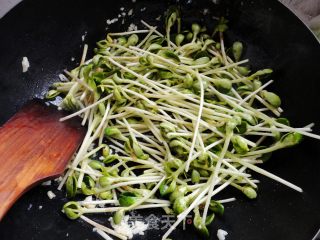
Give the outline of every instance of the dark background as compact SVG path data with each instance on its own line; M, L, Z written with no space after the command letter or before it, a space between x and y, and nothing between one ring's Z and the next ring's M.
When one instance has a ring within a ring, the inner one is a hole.
M155 20L173 2L163 1L138 0L135 4L127 0L110 1L100 0L93 1L77 0L25 0L0 21L0 122L4 122L28 100L34 97L41 97L52 83L59 80L58 75L65 69L71 69L76 66L81 56L83 45L81 36L87 33L84 43L88 43L91 54L97 40L104 38L106 34L107 20L118 16L120 7L125 7L127 13L132 7L134 15L125 18L123 26L120 20L108 28L113 31L126 30L130 23L134 23L141 27L138 20L143 19L153 25L162 26L163 22ZM309 30L290 12L277 1L252 0L248 1L225 0L219 5L206 1L180 1L183 7L183 20L187 28L193 22L203 23L210 29L215 23L214 17L224 16L230 20L227 42L242 40L246 46L246 55L253 69L271 67L275 71L272 77L275 81L272 87L282 98L285 114L291 121L293 126L301 127L312 122L316 123L315 132L320 133L319 103L320 77L320 45ZM257 176L260 181L258 198L253 201L246 200L241 194L230 189L216 198L237 197L237 202L225 204L225 215L210 226L211 239L216 239L217 228L228 230L227 240L262 240L279 239L310 240L320 227L320 158L320 141L306 138L298 147L276 152L264 168L298 185L305 191L301 194L263 177ZM13 240L98 239L92 228L80 220L72 221L65 218L60 210L65 201L64 192L57 192L54 186L50 187L39 186L31 190L16 203L0 224L0 240ZM185 232L179 228L171 237L175 239L200 239L190 225ZM135 239L159 239L165 231L147 230L144 236L136 236ZM23 56L28 56L31 66L27 73L22 73L21 62ZM164 212L160 211L139 211L145 218L152 213L160 217ZM109 215L90 216L101 223L106 223ZM49 200L46 193L50 188L58 195L55 199ZM201 14L206 7L209 11L207 15ZM76 61L72 62L71 57L75 57ZM145 6L145 11L140 11Z

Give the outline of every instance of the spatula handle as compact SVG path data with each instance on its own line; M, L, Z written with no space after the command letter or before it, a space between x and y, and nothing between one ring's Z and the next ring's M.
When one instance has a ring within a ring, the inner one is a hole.
M33 102L25 107L11 118L4 126L0 128L0 220L17 199L26 191L33 186L41 181L54 177L60 174L64 171L66 165L81 142L84 132L79 124L59 122L59 118L63 116L61 113L38 102Z

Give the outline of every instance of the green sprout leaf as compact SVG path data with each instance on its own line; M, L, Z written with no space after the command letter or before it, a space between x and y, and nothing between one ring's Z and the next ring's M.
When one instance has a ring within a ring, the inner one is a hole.
M109 200L113 199L113 195L111 191L107 191L99 193L98 197L103 200Z
M167 195L173 192L176 188L176 181L173 181L169 179L167 180L162 182L162 183L159 188L160 195L163 196Z
M91 176L85 175L83 179L83 181L81 185L81 189L83 194L86 195L93 195L95 193L94 189L95 185L95 181L90 177Z
M283 124L287 126L290 126L290 121L286 118L278 118L277 117L276 122Z
M59 95L61 93L58 91L53 89L51 90L50 90L46 93L45 98L49 100L53 99Z
M257 197L257 193L256 192L253 188L249 186L245 186L244 188L243 186L242 192L250 199L255 199Z
M276 108L280 107L281 103L281 100L279 96L272 92L271 92L264 90L260 92L262 93L261 94L262 98L272 105L272 106Z
M116 211L114 215L113 216L113 220L116 225L119 225L121 222L125 214L125 213L124 209L119 209L121 210Z
M300 133L299 133L293 132L295 133L288 133L283 136L280 140L280 144L284 147L291 147L298 144L302 141L303 137Z
M176 62L180 62L180 60L179 56L172 51L170 50L160 50L158 53L158 55L168 59L174 60Z
M249 149L247 143L244 139L244 138L238 135L231 137L231 140L233 144L233 146L237 153L242 154L243 154L249 151Z
M103 176L99 178L99 183L101 187L105 187L112 186L110 185L114 182L114 178L109 176Z
M221 33L225 32L228 28L227 23L228 23L228 19L227 21L224 17L221 17L219 20L217 25L214 30L213 35L214 36L217 32L221 32Z
M269 75L274 71L271 69L262 69L264 70L259 70L255 73L248 77L248 79L254 80L253 79L257 78L266 77L264 76Z
M129 206L133 204L138 200L141 198L134 193L130 192L124 192L122 193L121 193L118 199L119 201L120 206Z
M74 175L70 175L67 179L66 184L66 193L68 198L71 198L75 196L77 192L77 180L75 176Z
M188 197L185 197L181 196L176 198L173 205L173 209L176 214L180 214L181 213L185 210L186 210L189 204L188 203Z
M234 42L232 48L233 55L236 61L239 61L241 58L243 50L243 44L241 42L237 41L238 42Z
M224 206L220 203L216 201L212 200L210 202L209 209L215 213L221 216L224 214Z
M204 236L205 237L209 237L209 232L205 224L204 224L200 215L199 209L197 206L194 210L194 218L193 222L194 226L200 234Z
M69 219L73 220L79 218L82 214L82 209L78 202L71 201L67 203L63 206L63 211Z
M187 192L188 190L186 186L185 185L181 185L177 187L170 195L170 201L174 203L175 200L180 197L184 197L184 196Z
M199 183L200 181L200 174L195 168L194 170L193 168L191 177L192 183Z
M206 218L205 224L206 226L210 225L213 221L215 217L215 215L216 214L213 213L209 214Z

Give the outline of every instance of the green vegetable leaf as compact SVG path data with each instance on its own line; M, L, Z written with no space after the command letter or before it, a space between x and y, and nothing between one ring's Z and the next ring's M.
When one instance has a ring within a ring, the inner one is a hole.
M218 32L222 32L220 33L224 32L228 29L227 22L228 24L228 20L227 20L223 17L222 16L219 20L217 25L214 30L213 35L213 36Z
M133 204L138 200L141 198L134 193L130 192L124 192L122 193L121 193L118 199L119 201L120 206L129 206Z
M177 54L176 55L173 51L169 50L161 50L158 52L158 56L159 55L165 58L174 60L176 62L180 62L180 59Z
M194 226L200 234L204 236L205 237L209 237L209 232L205 224L204 225L201 217L200 214L198 207L196 207L194 211L194 218L193 222Z

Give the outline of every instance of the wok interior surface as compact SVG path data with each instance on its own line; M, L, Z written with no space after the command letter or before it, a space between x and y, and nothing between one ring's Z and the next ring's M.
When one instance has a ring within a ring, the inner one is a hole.
M127 0L107 1L63 0L25 0L0 21L0 123L4 122L28 100L35 97L41 97L52 83L59 80L58 75L65 69L72 69L79 61L84 43L88 42L91 55L96 41L105 38L107 25L111 32L126 30L131 22L141 27L140 18L153 25L163 28L163 17L160 22L154 19L165 11L172 2L143 0L133 3ZM294 127L304 126L312 122L316 124L313 132L320 133L320 105L318 101L320 86L320 71L319 67L320 45L311 33L296 17L277 1L252 0L248 1L224 0L218 6L211 1L181 1L183 21L188 28L192 22L200 22L212 29L215 22L212 17L224 16L230 21L226 41L230 43L235 40L243 41L246 47L245 58L249 58L252 69L267 68L275 69L272 77L275 81L272 87L282 98L285 117L289 118ZM216 232L219 228L224 229L229 233L227 240L311 239L320 226L320 183L319 179L320 167L320 141L306 138L299 146L276 152L264 168L302 187L305 192L301 194L270 180L260 176L259 193L257 200L250 201L237 192L230 189L217 197L237 197L237 202L225 204L226 210L223 218L217 218L210 227L211 239L216 239ZM0 240L81 239L99 239L90 226L79 221L69 221L60 211L62 206L66 201L64 192L57 192L54 187L39 186L26 193L14 206L0 224ZM187 230L177 229L171 237L175 239L200 239L191 226L186 225ZM120 6L128 11L133 8L133 15L125 18L123 26L120 19L116 24L108 26L105 20L116 18L120 12ZM166 230L146 230L144 237L137 235L134 239L159 239ZM154 214L164 220L164 211L135 211L144 218ZM21 62L23 56L28 56L31 67L27 73L22 73ZM90 216L101 223L106 223L109 215ZM50 188L58 195L54 200L49 200L46 193ZM203 16L203 9L208 9L208 13ZM85 42L80 38L86 33ZM76 59L73 63L71 57ZM139 10L146 7L145 11Z

